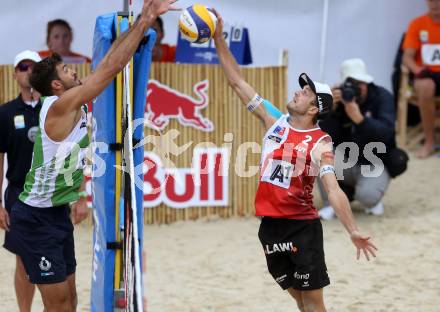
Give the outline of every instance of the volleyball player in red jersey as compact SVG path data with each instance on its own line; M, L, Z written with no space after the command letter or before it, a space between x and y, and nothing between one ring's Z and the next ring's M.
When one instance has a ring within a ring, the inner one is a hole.
M217 28L214 37L215 44L220 61L230 85L250 111L260 119L267 131L264 137L261 165L261 174L255 201L256 215L263 217L258 234L265 253L268 269L275 281L295 299L300 311L325 311L322 289L330 283L324 258L322 226L316 209L313 205L312 193L315 176L319 174L328 194L329 200L339 219L346 229L357 250L358 260L362 251L367 259L375 255L376 248L369 237L360 233L354 219L347 197L338 185L335 174L331 138L317 126L317 120L330 111L333 103L331 91L328 85L312 81L305 73L299 76L300 91L295 92L293 100L287 104L288 114L276 119L268 112L268 103L244 80L240 70L222 35L223 22L221 16L216 12L218 19Z

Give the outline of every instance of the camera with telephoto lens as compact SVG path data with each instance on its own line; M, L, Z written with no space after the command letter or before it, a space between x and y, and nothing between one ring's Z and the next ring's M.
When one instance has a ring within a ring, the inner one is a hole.
M342 94L342 99L346 102L350 102L354 100L352 99L357 99L360 97L361 91L358 85L352 81L348 80L347 80L341 85L340 89Z

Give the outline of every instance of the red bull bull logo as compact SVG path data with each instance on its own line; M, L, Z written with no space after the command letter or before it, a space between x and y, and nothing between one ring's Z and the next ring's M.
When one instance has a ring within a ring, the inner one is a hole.
M193 91L198 98L193 98L185 94L179 92L155 80L149 80L147 92L146 114L147 126L162 130L168 125L171 118L175 118L182 126L190 126L206 132L213 131L213 125L211 121L201 115L200 111L208 105L209 98L207 92L209 85L209 80L204 80L194 84Z

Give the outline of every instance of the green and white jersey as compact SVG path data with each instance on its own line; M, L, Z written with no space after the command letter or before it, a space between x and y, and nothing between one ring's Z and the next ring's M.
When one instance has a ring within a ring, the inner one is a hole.
M39 128L35 141L31 168L26 177L24 189L18 198L23 202L34 207L43 208L57 206L78 200L79 196L78 191L83 179L83 169L85 162L86 150L89 144L87 128L87 118L86 105L81 111L81 118L70 133L63 141L57 142L50 139L47 135L44 127L47 114L50 107L58 98L57 96L51 96L44 99L40 113Z

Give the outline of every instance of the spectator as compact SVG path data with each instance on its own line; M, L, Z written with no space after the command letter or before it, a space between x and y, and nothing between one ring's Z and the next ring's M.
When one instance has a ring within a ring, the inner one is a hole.
M20 53L15 57L14 66L15 68L14 77L19 86L20 92L19 96L15 99L0 106L0 195L3 182L3 171L4 155L7 154L8 166L6 177L8 181L8 186L5 192L5 198L4 207L0 196L0 227L6 230L5 237L5 246L11 240L8 234L9 228L9 217L12 207L18 200L18 195L22 192L24 183L25 177L31 166L33 148L35 136L38 130L39 114L41 107L38 93L33 91L29 82L29 78L33 65L41 60L40 56L35 52L27 50ZM16 260L16 267L14 281L18 305L20 311L31 311L32 301L35 289L34 285L30 283L25 272L21 259L17 255Z
M58 19L54 19L56 20L49 21L47 25L47 35L46 42L49 50L39 51L40 56L43 58L50 56L54 53L60 54L64 62L65 63L72 64L76 64L91 63L91 59L86 56L77 53L71 52L71 45L73 38L73 32L71 27L66 20Z
M428 9L428 13L413 20L409 25L403 45L404 53L403 58L403 62L411 71L414 75L414 90L417 97L417 105L420 109L421 121L425 138L423 146L417 151L416 156L420 158L425 158L429 156L434 152L435 134L435 121L436 115L435 100L435 96L440 94L440 0L427 0Z
M161 43L163 39L164 35L164 29L162 17L158 17L152 26L152 28L157 32L157 38L152 52L153 56L153 61L158 62L175 62L176 46L172 46L167 44L163 44Z
M361 165L372 164L364 155L364 147L370 142L381 142L386 145L388 154L395 146L394 130L395 118L395 111L393 97L391 93L382 87L373 84L373 77L368 74L364 62L360 59L350 59L343 62L341 66L342 85L332 90L335 108L331 115L320 123L321 129L331 135L335 145L345 142L355 142L359 148L359 160L354 166L343 171L343 180L339 180L341 187L351 200L356 199L366 207L366 212L376 215L383 214L384 207L381 201L390 181L390 175L386 167L378 177L365 177L361 172ZM318 211L322 219L330 219L336 216L333 209L329 204L325 192L322 192L325 207Z

